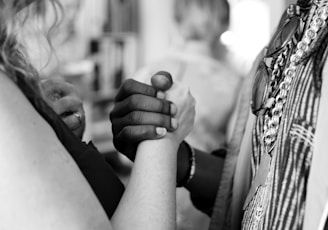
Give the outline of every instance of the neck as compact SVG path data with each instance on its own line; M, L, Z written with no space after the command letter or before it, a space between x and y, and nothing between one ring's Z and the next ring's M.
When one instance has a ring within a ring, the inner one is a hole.
M183 50L189 53L201 55L205 55L207 56L211 55L211 48L209 44L205 41L189 40L190 41L186 41L183 46Z
M225 60L226 56L227 49L226 48L222 43L212 44L206 41L192 40L187 40L183 45L181 49L181 51L185 53L186 54L192 55L203 56L216 59L219 60Z

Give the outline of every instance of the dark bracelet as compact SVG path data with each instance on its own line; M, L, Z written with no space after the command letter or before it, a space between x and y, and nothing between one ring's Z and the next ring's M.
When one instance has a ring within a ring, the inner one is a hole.
M189 167L186 175L181 181L177 182L176 188L177 187L183 187L185 186L191 181L195 174L196 169L196 165L195 152L193 148L186 142L184 142L187 147L189 151L188 150L189 156Z

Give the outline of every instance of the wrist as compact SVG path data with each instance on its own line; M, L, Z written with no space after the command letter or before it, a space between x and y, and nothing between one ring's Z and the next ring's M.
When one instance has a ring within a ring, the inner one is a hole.
M139 143L139 147L141 145L149 145L151 143L156 145L158 149L159 148L163 148L167 150L169 152L174 152L174 156L177 156L177 152L179 148L179 144L175 141L165 137L164 137L160 139L149 140L145 140Z

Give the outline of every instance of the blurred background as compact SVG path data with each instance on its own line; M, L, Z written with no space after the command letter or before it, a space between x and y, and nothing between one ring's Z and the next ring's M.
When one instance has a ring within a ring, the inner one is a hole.
M129 78L140 68L151 63L155 62L165 56L170 48L181 41L174 24L174 0L157 1L153 0L60 0L65 12L59 25L52 34L50 40L55 52L52 52L43 33L36 29L31 29L25 32L24 40L28 45L30 55L36 67L46 76L60 75L82 87L88 114L88 123L84 139L93 139L100 149L105 152L113 150L108 138L110 134L108 126L108 110L106 104L111 102L116 91L124 79ZM230 28L219 38L227 46L232 55L230 55L236 68L242 75L246 75L254 58L267 42L278 21L281 14L285 8L293 0L229 0L230 6ZM104 119L106 124L101 124ZM90 112L88 106L92 106ZM50 18L52 13L48 12ZM104 143L100 140L104 138Z
M124 79L133 77L138 70L164 58L173 47L178 47L184 42L175 22L174 0L61 0L64 12L61 16L61 23L48 34L49 28L42 28L35 22L31 21L31 27L22 34L27 45L29 54L33 62L44 77L50 77L59 76L76 85L83 96L87 122L84 140L92 140L105 157L117 171L125 182L127 182L131 163L121 155L117 154L111 141L112 137L108 114L112 107L113 97ZM256 55L267 43L284 9L294 0L229 0L230 8L230 25L218 38L228 51L227 59L232 69L242 78L246 76ZM194 210L192 214L178 214L178 229L206 229L208 218ZM45 17L51 22L55 14L47 11ZM191 209L191 205L185 205L184 209ZM50 47L47 42L48 38L52 42Z

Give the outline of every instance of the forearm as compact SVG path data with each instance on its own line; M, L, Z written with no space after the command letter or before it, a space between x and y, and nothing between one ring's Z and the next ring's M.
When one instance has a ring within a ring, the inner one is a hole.
M165 139L145 141L138 146L134 167L127 188L118 208L113 217L113 221L115 229L162 229L164 230L175 229L175 205L176 165L176 157L177 145L172 145L172 141Z
M218 188L221 180L221 175L223 167L224 161L224 154L220 157L194 149L195 153L195 171L192 179L184 186L189 190L194 201L199 200L203 207L204 203L204 208L209 209L213 206ZM190 154L187 146L185 143L180 146L178 157L178 173L177 180L179 181L189 173L189 168L188 166L189 162L188 158Z

